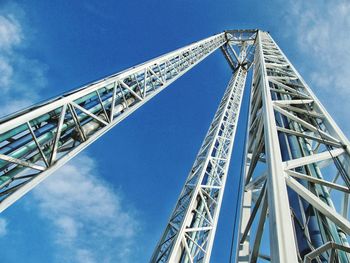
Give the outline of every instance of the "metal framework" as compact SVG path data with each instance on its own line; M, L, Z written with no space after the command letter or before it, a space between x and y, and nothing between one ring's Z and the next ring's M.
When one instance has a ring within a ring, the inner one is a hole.
M240 45L240 53L235 57L231 57L227 51L227 48L236 53L231 46L232 42L230 40L223 49L224 54L231 63L234 72L197 156L167 225L164 233L152 257L151 262L209 262L212 247L227 176L238 119L249 65L247 53L255 34L250 34L247 38L240 36L233 35L237 45Z
M245 157L244 172L242 176L239 230L236 242L236 262L256 262L262 260L276 262L350 262L349 246L350 224L348 216L350 185L350 144L334 121L268 33L258 30L228 30L159 57L106 78L6 117L0 120L0 213L82 150L216 50L220 48L233 73L223 97L161 238L151 258L151 262L179 262L184 263L209 262L230 162L242 100L248 74L252 68L247 141L244 151Z
M65 94L59 97L27 109L1 120L0 125L0 212L6 208L86 147L161 91L225 43L225 34L221 33L172 52L101 80L90 84L79 89Z
M249 132L247 147L241 214L241 221L237 262L256 262L260 259L276 262L349 262L349 253L348 240L350 232L350 223L348 219L349 169L349 142L322 105L268 33L259 31L257 38L251 94ZM263 248L260 244L268 242L268 238L271 246Z

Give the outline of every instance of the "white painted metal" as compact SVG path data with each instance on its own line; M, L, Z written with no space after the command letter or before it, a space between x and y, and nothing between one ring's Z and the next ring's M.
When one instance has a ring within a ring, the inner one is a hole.
M0 212L5 209L43 180L54 171L94 141L185 73L221 46L226 42L225 34L221 33L192 44L96 82L87 85L77 90L70 92L59 97L32 107L0 120ZM48 168L44 163L50 160ZM32 169L41 171L34 173Z
M350 143L323 106L268 33L254 30L230 30L179 49L46 102L34 106L0 120L0 213L85 148L217 49L221 48L234 73L199 152L162 237L153 254L151 262L209 262L219 215L247 73L253 67L253 72L250 103L248 138L246 145L246 155L238 241L237 262L257 262L259 258L283 263L319 260L350 262L348 239L350 234L350 222L348 216L350 184ZM316 219L323 244L317 248L311 239L312 233L309 229L310 211ZM264 236L264 226L269 220L270 255L262 254L261 247ZM297 235L302 230L309 247L305 250L297 241ZM334 193L341 193L342 200L332 198ZM294 210L301 209L299 218ZM304 210L306 202L310 206ZM297 229L297 223L303 226Z
M258 31L257 44L255 56L255 71L254 75L260 77L260 82L256 83L258 89L260 88L262 99L262 114L264 129L264 136L266 156L268 164L267 189L269 213L270 233L270 240L271 258L273 262L283 262L287 263L297 262L296 243L294 236L291 217L288 202L287 188L284 179L281 153L277 131L269 83L268 80L265 62L264 47L268 37L264 32Z
M246 61L245 61L248 44L241 41L242 47L238 59L237 64L241 64L236 69L230 81L199 152L175 207L168 222L162 237L156 248L152 257L151 262L209 262L216 229L230 161L232 150L245 84L247 74ZM235 58L231 58L228 63L232 63ZM232 69L236 65L231 65Z
M335 262L335 256L336 250L341 250L350 253L350 248L347 246L340 245L336 243L332 242L327 242L326 244L318 248L306 255L303 262L306 263L311 263L313 259L318 259L320 255L328 250L331 250L331 255L329 258L328 262L331 263Z
M246 167L247 173L241 209L241 224L237 262L256 262L258 257L266 258L259 253L265 216L265 209L262 205L262 185L266 185L266 192L268 199L268 218L269 222L270 256L272 262L298 262L308 255L302 254L296 240L296 224L295 217L288 191L294 191L298 197L293 196L294 205L299 202L302 208L305 201L312 206L319 221L318 226L325 242L335 242L336 246L346 248L341 251L322 254L319 249L310 243L310 256L317 260L326 259L331 260L335 259L339 262L348 262L350 257L343 251L348 251L348 243L350 222L347 216L349 185L349 144L347 139L298 73L267 32L259 31L256 46L254 66L253 86L251 92L249 139L247 143L248 150L246 160ZM343 197L341 211L337 211L330 194L330 190L339 191ZM309 215L307 211L303 211L302 223L304 227L305 242L311 237L308 228ZM281 153L288 155L289 159L282 161ZM281 144L282 138L289 139L288 143ZM255 228L253 237L251 227ZM337 172L330 170L331 165ZM314 249L318 253L311 253ZM259 194L259 198L253 197Z
M329 206L311 192L304 187L294 179L290 176L286 176L286 181L288 185L302 197L311 204L318 210L323 214L329 218L340 227L344 231L349 235L350 233L350 222L339 214L338 214L336 210Z

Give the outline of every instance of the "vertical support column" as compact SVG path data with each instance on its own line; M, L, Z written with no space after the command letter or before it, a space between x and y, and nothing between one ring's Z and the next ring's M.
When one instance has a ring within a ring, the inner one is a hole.
M292 65L267 32L258 31L254 61L254 71L250 106L249 139L247 143L246 171L243 199L241 206L241 230L239 240L238 262L257 262L259 257L273 262L295 262L312 259L331 262L336 257L338 262L349 262L349 248L350 222L347 215L348 195L350 191L349 156L349 142ZM264 223L269 220L269 255L264 255L267 246L260 246L264 239ZM337 247L337 251L326 252L329 245ZM339 192L343 198L343 206L340 201Z
M252 195L251 191L244 191L243 193L241 211L241 218L240 227L239 229L240 233L239 238L241 238L244 231L247 227L247 226L249 219L251 209L252 201ZM248 232L246 239L241 243L239 239L238 242L238 251L237 259L236 261L240 263L248 263L249 261L250 249L250 237Z
M165 231L152 257L151 262L209 262L219 215L224 190L229 166L235 134L246 81L247 71L246 66L239 66L236 70L230 81L199 152L172 214L170 218ZM240 58L243 60L246 56L246 45L241 50Z
M257 262L258 257L268 258L273 262L298 262L297 249L294 237L294 230L289 207L288 195L284 177L283 165L277 131L270 89L267 80L267 75L263 49L264 41L264 33L259 31L257 36L254 59L254 70L252 79L248 131L248 139L246 146L245 174L240 214L240 225L237 256L237 262L243 263L250 262ZM262 255L260 247L262 240L267 211L269 215L270 256Z
M244 151L243 156L244 160L242 164L244 167L243 173L239 176L245 176L241 179L243 182L240 191L242 192L242 196L240 206L240 216L238 226L238 239L236 245L236 262L241 263L248 263L250 255L250 235L248 231L243 238L244 232L248 227L252 205L252 193L250 190L246 191L246 184L249 168L250 170L250 163L252 156L251 154L248 154L249 150L248 143L255 139L257 134L250 132L254 118L251 117L251 113L252 113L254 109L252 106L254 91L254 87L251 83L251 87L249 99L249 112L245 142ZM252 78L254 81L254 74Z
M264 129L265 150L266 154L266 161L268 165L267 182L267 189L269 213L270 233L270 244L271 258L272 262L276 262L293 263L298 262L297 251L292 222L286 185L285 180L282 160L274 112L269 83L268 82L263 50L264 40L268 37L265 32L258 31L257 40L257 49L255 54L257 63L255 75L259 75L261 79L259 83L261 91L262 101L262 109Z

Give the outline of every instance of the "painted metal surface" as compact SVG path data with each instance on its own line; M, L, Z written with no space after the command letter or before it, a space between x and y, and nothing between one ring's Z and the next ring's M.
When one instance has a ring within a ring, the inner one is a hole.
M157 247L150 262L209 262L211 248L213 240L226 180L239 113L246 76L246 70L240 67L234 74L229 83L226 91L196 159L175 207L170 218L160 242Z
M348 243L350 222L348 217L349 167L349 142L331 117L268 33L259 31L256 46L254 65L254 73L251 94L249 137L247 145L245 184L242 198L240 234L237 262L255 262L268 259L272 262L310 262L311 258L315 262L349 262ZM260 246L263 238L270 241L270 246ZM332 244L339 249L328 250L326 244ZM268 201L268 207L264 201L265 197Z
M197 42L101 80L95 82L51 100L34 106L0 120L0 211L2 211L34 187L49 175L114 126L152 98L169 85L221 46L226 42L225 34L222 33Z
M205 138L182 190L162 236L151 258L151 262L209 262L215 234L231 156L243 95L250 60L249 52L256 35L256 31L248 32L233 32L227 35L228 41L222 49L230 65L234 72ZM234 50L231 45L239 46L239 52ZM229 48L232 53L228 52Z
M228 30L80 88L6 117L0 120L0 212L5 209L85 148L213 52L220 48L233 72L231 79L164 232L150 262L209 262L226 181L243 94L248 72L252 70L248 132L241 198L239 235L236 262L256 262L260 260L269 260L273 262L350 262L349 249L350 222L348 217L350 185L350 145L348 140L323 106L269 34L259 30Z

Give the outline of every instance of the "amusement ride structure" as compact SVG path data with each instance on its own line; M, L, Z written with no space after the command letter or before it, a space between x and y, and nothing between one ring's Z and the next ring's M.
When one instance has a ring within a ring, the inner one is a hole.
M209 262L220 212L244 91L249 88L249 113L246 131L243 168L238 164L233 164L243 171L236 181L239 186L239 206L235 262L250 262L265 261L289 263L302 262L350 262L350 249L349 245L350 223L348 216L350 185L350 144L338 126L269 34L260 30L229 30L194 43L44 102L0 119L0 211L4 210L93 142L215 51L220 49L232 70L232 76L165 228L149 262L179 262L184 263ZM268 245L262 240L269 240Z

